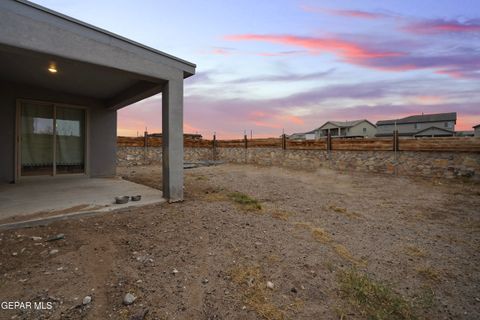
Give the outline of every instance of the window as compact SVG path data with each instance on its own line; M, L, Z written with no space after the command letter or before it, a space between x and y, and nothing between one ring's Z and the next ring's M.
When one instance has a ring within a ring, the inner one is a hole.
M367 128L363 128L363 133L366 133L367 132Z
M414 126L415 129L419 129L419 124L417 123L415 123Z

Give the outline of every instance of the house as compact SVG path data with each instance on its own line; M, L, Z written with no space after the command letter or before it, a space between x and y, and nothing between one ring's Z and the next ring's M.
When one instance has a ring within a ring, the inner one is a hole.
M474 131L474 137L480 137L480 124L477 125L473 127Z
M183 137L187 140L202 140L202 138L203 138L201 134L194 134L184 133ZM158 138L162 138L162 133L151 133L153 134L148 134L148 137Z
M444 136L451 136L455 135L455 127L457 116L456 112L449 113L425 114L409 116L401 119L385 120L378 121L376 124L377 128L376 137L385 137L393 135L394 130L398 130L399 136L421 137Z
M183 79L194 75L196 66L189 62L48 9L25 0L1 0L0 5L0 143L2 150L0 157L0 183L21 182L35 176L52 179L57 176L110 177L116 175L116 160L117 110L156 94L162 93L162 127L165 142L163 146L163 196L172 202L183 199Z
M329 121L317 129L316 128L316 133L317 137L326 137L329 133L333 137L346 137L350 138L357 137L373 137L376 132L376 126L369 121L365 119L349 121Z
M310 131L305 133L294 133L288 136L289 139L292 140L315 140L316 138L315 130Z

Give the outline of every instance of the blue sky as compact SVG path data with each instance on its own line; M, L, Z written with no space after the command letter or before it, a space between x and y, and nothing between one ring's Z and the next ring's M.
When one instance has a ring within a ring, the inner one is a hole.
M277 136L284 130L288 133L310 130L329 120L350 120L366 118L372 121L400 117L412 114L458 111L458 129L471 130L471 126L480 122L480 2L472 0L448 1L367 1L363 0L339 1L152 1L36 0L39 4L198 64L197 75L186 81L185 96L185 131L202 133L208 137L215 131L222 138L240 137L244 130L253 130L255 136ZM156 96L119 111L119 134L134 135L148 126L150 132L161 131L160 96Z

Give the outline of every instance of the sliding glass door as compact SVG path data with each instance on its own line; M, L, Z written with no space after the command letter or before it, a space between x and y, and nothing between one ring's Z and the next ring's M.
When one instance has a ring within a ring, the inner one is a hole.
M54 105L43 105L27 103L22 103L21 108L21 176L44 175L53 175L54 165L53 167L54 159L53 151L54 135Z
M55 111L56 121L56 130L55 141L56 139L55 165L57 174L80 173L85 173L85 110L76 108L56 107Z
M86 113L84 109L78 108L73 108L51 104L26 102L22 102L20 106L20 176L55 175L77 173L85 173L85 135Z

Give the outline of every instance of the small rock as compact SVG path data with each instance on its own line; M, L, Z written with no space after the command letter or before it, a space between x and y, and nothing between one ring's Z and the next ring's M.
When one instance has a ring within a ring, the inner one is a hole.
M59 233L61 234L58 234L54 236L53 236L46 240L46 241L50 242L48 241L53 241L60 240L65 238L65 235L63 233Z
M209 282L208 279L207 280L206 278L202 280L203 285L204 284L207 284Z
M34 236L33 236L30 238L34 241L37 241L42 240L42 237Z
M174 268L172 271L172 275L173 273L174 275L180 272L178 270Z
M91 303L92 299L92 297L90 296L85 296L83 299L82 303L83 305L87 305Z
M291 289L292 294L293 293L297 293L297 289L294 287L292 288Z
M272 289L274 289L274 285L273 282L267 281L267 285L266 283L267 288Z
M123 304L126 305L131 305L136 299L136 298L133 294L129 293L128 293L124 296L123 300Z
M130 317L130 320L143 320L147 314L149 310L147 309L143 309L138 312Z
M16 252L12 252L12 256L17 256L19 254Z
M48 253L51 255L58 253L60 251L57 249L53 249Z

